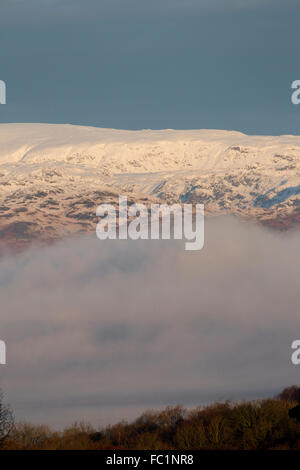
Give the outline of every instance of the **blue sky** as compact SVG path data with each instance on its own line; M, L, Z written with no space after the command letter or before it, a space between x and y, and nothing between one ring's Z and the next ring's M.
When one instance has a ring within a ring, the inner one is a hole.
M299 26L300 0L234 0L75 0L1 0L0 35L0 79L7 82L7 105L0 107L0 122L39 122L66 123L130 129L151 128L213 128L234 129L249 133L269 134L300 133L300 106L291 105L291 82L300 78L299 58L300 40Z

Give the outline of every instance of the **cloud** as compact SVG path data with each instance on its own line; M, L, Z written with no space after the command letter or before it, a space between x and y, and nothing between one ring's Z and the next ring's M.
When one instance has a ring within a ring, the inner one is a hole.
M89 419L97 424L134 416L143 409L178 403L189 405L219 399L235 399L264 396L275 393L298 379L298 369L290 363L291 342L300 336L299 299L299 233L279 234L228 217L206 220L206 238L204 250L197 252L186 252L181 242L164 241L142 242L119 241L101 242L94 237L85 237L64 241L48 248L34 248L20 255L3 257L0 263L1 337L7 344L7 366L1 368L1 385L15 410L17 419L48 422L58 427L78 419Z

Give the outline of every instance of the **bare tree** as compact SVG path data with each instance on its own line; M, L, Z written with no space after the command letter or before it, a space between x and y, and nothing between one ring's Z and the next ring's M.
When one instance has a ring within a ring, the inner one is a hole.
M14 424L14 418L12 410L11 410L10 406L4 404L3 401L3 393L1 389L0 390L0 446L9 435L13 428Z
M300 404L300 387L296 385L294 385L284 389L278 396L279 399L282 400L299 402Z

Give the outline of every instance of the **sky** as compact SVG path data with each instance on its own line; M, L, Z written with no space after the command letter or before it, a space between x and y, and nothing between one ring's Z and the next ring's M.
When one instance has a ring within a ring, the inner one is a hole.
M299 134L300 107L291 104L291 83L300 78L299 59L300 34L299 29L300 2L296 0L125 0L1 0L0 31L0 79L7 83L7 105L0 105L0 122L33 122L66 123L124 129L163 128L187 129L192 128L211 128L236 130L251 134Z
M34 247L18 255L1 257L0 264L1 333L7 344L7 365L1 369L0 385L18 420L48 424L58 429L80 420L91 422L96 427L126 419L133 419L147 409L179 404L193 406L219 400L239 400L274 396L287 386L299 382L299 368L291 363L291 343L297 338L300 326L299 307L299 230L283 234L228 217L206 219L205 247L199 252L186 252L182 241L98 241L94 235L61 241L50 247Z

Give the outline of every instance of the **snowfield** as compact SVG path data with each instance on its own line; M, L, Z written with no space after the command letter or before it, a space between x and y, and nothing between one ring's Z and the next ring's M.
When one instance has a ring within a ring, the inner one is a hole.
M300 218L300 136L248 136L239 132L215 130L154 130L131 131L64 125L32 124L0 124L0 235L2 239L57 238L76 232L95 230L96 221L95 212L97 205L103 202L117 203L119 194L126 195L132 201L148 203L161 201L204 203L207 214L229 213L257 220L268 225L285 228L297 224Z

